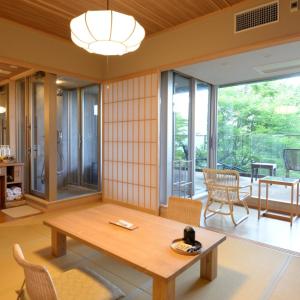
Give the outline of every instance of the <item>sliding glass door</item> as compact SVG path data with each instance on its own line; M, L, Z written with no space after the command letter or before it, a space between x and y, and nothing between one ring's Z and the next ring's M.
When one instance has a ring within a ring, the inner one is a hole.
M195 128L195 154L194 156L195 160L194 164L195 168L194 173L194 194L199 194L205 192L206 190L203 179L202 169L209 166L208 162L209 154L209 136L208 134L209 130L208 121L210 102L210 86L207 84L197 81L196 81L195 104L195 108L194 112L195 120L194 124Z
M190 121L190 108L191 86L190 79L184 77L177 74L174 75L173 95L173 163L172 170L173 174L172 193L173 195L184 196L191 195L192 191L191 170L192 160L191 162L190 147L190 139L189 130L191 122Z
M199 81L193 78L187 77L174 73L173 80L172 116L173 120L173 126L172 130L173 134L172 181L172 194L182 197L188 197L205 192L203 180L202 169L208 166L209 148L209 141L208 134L209 128L208 123L208 119L210 103L210 85Z

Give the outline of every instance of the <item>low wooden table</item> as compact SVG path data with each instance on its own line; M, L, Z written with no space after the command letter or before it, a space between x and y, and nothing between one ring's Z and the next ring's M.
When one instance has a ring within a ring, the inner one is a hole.
M204 229L200 228L195 228L196 234L196 239L200 241L203 246L201 254L194 256L186 256L175 253L170 247L171 242L175 239L183 236L183 230L186 225L181 223L120 206L108 204L104 204L96 207L74 212L67 213L44 221L44 224L50 227L52 231L52 252L54 256L60 256L66 254L66 236L69 236L122 261L142 272L152 276L153 280L153 299L158 300L171 300L175 299L175 280L177 276L197 262L201 260L200 277L205 279L212 280L217 277L217 253L218 245L226 239L225 235ZM123 219L138 226L138 228L131 231L108 223L119 219Z
M295 187L296 189L296 205L298 208L299 202L299 179L292 178L278 177L272 176L268 176L261 179L259 179L258 200L258 219L262 216L280 219L280 220L289 221L292 227L293 220L298 217L298 215L294 213L294 201ZM273 213L268 211L269 189L269 185L281 185L287 187L291 187L290 210L290 215L288 216L284 214ZM261 212L261 187L262 183L266 185L266 205L265 210Z

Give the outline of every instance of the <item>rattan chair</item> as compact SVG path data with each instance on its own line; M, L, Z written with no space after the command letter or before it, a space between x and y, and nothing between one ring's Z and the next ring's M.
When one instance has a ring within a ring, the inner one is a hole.
M16 291L18 295L17 299L44 300L69 300L73 299L98 300L114 300L123 298L125 295L120 289L98 274L88 269L73 269L63 273L56 278L52 279L47 269L43 266L33 264L25 260L21 247L16 243L13 247L13 255L18 264L24 269L25 279L20 290Z
M218 213L224 215L230 215L233 223L236 226L247 218L249 214L249 209L245 200L252 195L252 185L239 186L239 172L232 170L225 170L209 169L205 168L207 169L203 169L204 178L208 193L208 197L204 213L205 220L210 217ZM246 215L240 219L236 221L234 217L234 204L242 204L246 211ZM229 211L223 210L223 205L228 205ZM207 215L208 211L210 213ZM245 189L249 189L248 191Z
M195 226L200 226L200 221L202 205L201 201L184 198L177 197L173 196L171 196L168 201L168 205L165 209L164 217L178 221L184 223Z

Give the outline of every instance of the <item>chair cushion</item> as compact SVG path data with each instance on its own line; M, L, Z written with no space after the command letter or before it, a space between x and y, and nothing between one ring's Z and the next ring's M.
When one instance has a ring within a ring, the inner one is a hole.
M53 278L54 284L58 295L58 299L65 300L77 300L81 299L90 300L115 300L123 298L126 295L119 288L100 275L91 270L87 269L79 268L81 269L76 268L63 273L57 277Z

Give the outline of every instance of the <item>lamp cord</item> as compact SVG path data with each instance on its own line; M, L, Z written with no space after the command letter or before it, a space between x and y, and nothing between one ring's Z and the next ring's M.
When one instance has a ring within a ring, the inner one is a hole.
M107 0L107 10L109 10L109 0Z

